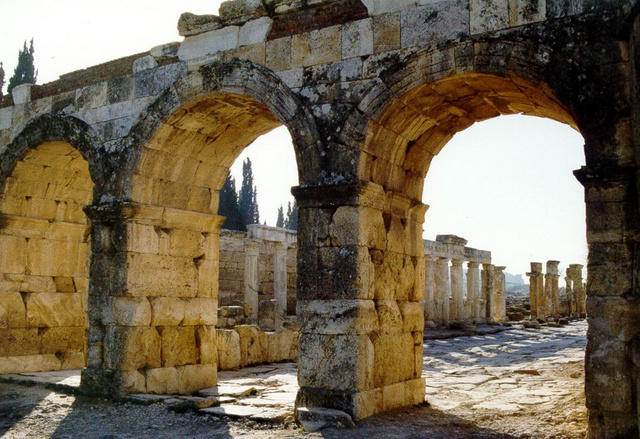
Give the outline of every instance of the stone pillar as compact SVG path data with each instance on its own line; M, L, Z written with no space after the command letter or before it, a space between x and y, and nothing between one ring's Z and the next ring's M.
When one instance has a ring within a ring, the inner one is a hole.
M451 320L464 320L464 308L463 285L463 270L462 261L457 259L452 259L450 268L451 280Z
M530 294L530 310L531 318L544 318L543 308L541 303L542 299L542 263L535 262L531 262L531 272L525 274L529 277L530 288L529 286Z
M482 295L484 302L484 308L483 312L485 321L490 322L492 321L492 313L493 307L495 282L494 279L493 268L494 268L492 264L482 264L483 268L481 273L482 285Z
M429 255L425 255L425 306L424 310L425 322L430 321L436 322L439 314L436 309L435 294L435 259Z
M506 318L506 284L504 270L507 268L504 266L494 266L494 275L495 287L493 309L493 321L498 322L504 322Z
M565 281L565 287L566 301L567 311L568 317L572 317L573 311L572 307L573 303L572 295L573 297L572 288L572 284L571 280L569 276L569 271L567 268L566 272Z
M282 316L286 316L287 300L287 268L286 264L287 258L287 245L281 242L275 243L274 262L274 298L276 302L276 317Z
M318 187L300 187L292 189L299 205L298 255L298 292L297 315L301 333L299 339L297 407L326 407L345 411L357 420L380 412L424 402L425 383L422 377L424 316L421 302L424 298L424 246L422 240L422 224L426 207L409 200L393 198L396 209L389 210L388 198L380 185L358 183Z
M545 280L549 285L549 304L550 314L556 317L560 316L559 286L559 270L558 268L560 261L547 261L546 266L546 273ZM546 283L545 288L546 290Z
M92 222L92 254L90 272L88 312L90 324L88 335L88 363L82 374L82 390L86 393L117 396L129 393L186 394L215 385L217 378L217 344L215 328L217 317L217 288L219 228L225 217L127 202L90 206L84 209Z
M574 299L576 303L576 317L582 318L586 318L586 297L585 290L583 282L582 274L582 270L584 266L579 264L571 264L569 267L572 277Z
M448 325L450 320L450 309L451 293L449 277L449 258L438 258L436 261L435 280L436 300L436 308L440 317L438 323L444 325Z
M470 304L471 312L470 316L474 321L478 321L481 317L481 300L479 278L479 264L476 262L467 262L467 299Z
M244 287L244 312L246 317L254 324L258 323L259 303L259 255L260 247L258 242L246 238L245 243Z

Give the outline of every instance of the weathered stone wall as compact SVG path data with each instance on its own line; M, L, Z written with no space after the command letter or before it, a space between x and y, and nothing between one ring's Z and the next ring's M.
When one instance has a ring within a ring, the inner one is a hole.
M89 238L88 222L81 208L91 201L92 185L86 162L77 150L63 142L50 142L30 151L18 163L0 191L0 319L0 373L80 368L85 366Z
M240 325L230 329L221 329L217 330L218 344L218 370L230 370L264 363L290 361L296 361L298 349L298 331L284 328L277 331L266 331L254 325Z
M92 208L92 256L89 286L88 364L82 385L101 393L166 390L177 374L180 392L215 382L214 349L190 351L188 364L175 366L156 349L162 338L163 352L182 343L170 333L187 334L205 328L214 347L213 317L192 326L172 320L166 331L143 316L157 297L177 298L193 307L199 300L217 310L217 194L234 159L253 139L281 124L290 129L298 162L300 187L295 192L300 208L298 267L298 306L301 316L299 404L339 408L359 417L421 401L425 391L418 364L423 320L424 252L421 237L426 207L420 201L430 161L455 133L487 117L517 113L553 118L579 129L585 139L586 167L576 174L585 187L589 251L587 387L591 437L622 436L637 433L637 396L632 352L637 330L638 188L637 74L637 0L583 1L403 0L277 1L268 9L259 2L236 0L223 4L220 17L182 17L183 42L152 48L149 53L75 73L47 86L20 88L0 105L0 181L4 182L27 149L39 146L28 139L63 140L80 150L87 161L95 187ZM173 255L153 243L200 234L207 245L204 252ZM481 289L496 284L494 271L483 271ZM124 302L136 309L117 319ZM146 275L153 288L140 285ZM150 244L151 253L138 252Z

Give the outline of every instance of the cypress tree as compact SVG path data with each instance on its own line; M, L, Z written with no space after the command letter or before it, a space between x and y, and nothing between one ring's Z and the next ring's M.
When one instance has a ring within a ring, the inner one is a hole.
M296 200L295 199L292 206L290 202L288 203L287 216L285 222L285 228L292 230L297 231L298 227L298 213L299 211Z
M278 209L276 225L276 227L281 228L283 228L285 224L284 216L283 212L283 208L281 205Z
M5 82L4 77L5 77L5 73L3 68L3 64L4 63L0 62L0 98L2 98L3 94L2 90Z
M243 231L246 230L241 220L235 183L235 179L230 175L228 175L220 192L219 199L219 207L218 214L226 217L225 221L222 227L226 229Z
M248 157L243 164L243 179L239 195L239 206L242 223L245 227L249 224L259 224L259 218L257 200L257 190L254 184L251 161Z
M18 62L14 70L14 75L10 78L7 90L10 94L13 88L19 85L27 83L35 84L37 77L37 71L34 66L34 52L33 39L31 39L29 48L27 48L26 40L25 39L23 50L19 51L18 58Z

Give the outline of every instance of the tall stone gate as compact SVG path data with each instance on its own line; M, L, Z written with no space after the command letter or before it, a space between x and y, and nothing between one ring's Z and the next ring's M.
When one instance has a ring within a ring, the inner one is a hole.
M427 207L420 200L430 162L454 134L481 120L516 113L552 118L579 130L585 139L586 166L575 173L585 188L589 253L588 315L589 327L586 360L586 390L591 437L621 437L638 432L640 364L640 176L639 5L634 0L269 0L233 0L222 4L219 17L184 15L178 24L185 41L69 74L50 84L17 87L0 105L0 273L0 328L3 364L47 354L56 368L86 363L81 384L88 392L117 395L129 392L189 392L216 383L216 326L218 243L221 218L217 216L218 194L230 166L241 150L262 134L282 124L291 131L301 185L293 190L300 207L298 266L298 312L301 325L298 405L336 407L358 418L423 401L425 385L421 377L424 279L423 224ZM87 358L77 357L86 342Z

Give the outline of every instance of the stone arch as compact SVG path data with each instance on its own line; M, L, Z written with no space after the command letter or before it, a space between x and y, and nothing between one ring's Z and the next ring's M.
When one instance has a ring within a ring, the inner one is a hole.
M99 276L111 277L111 288L102 290L94 305L105 310L90 325L97 335L92 346L99 354L84 375L85 388L100 393L189 393L216 384L217 343L216 339L219 231L224 218L217 215L218 195L231 165L240 152L260 135L280 125L287 126L293 139L301 183L310 178L317 135L313 116L292 92L271 71L248 62L238 60L207 65L177 81L146 110L126 140L117 182L123 182L113 190L120 201L92 207L92 220L105 230L106 241L114 241L114 230L118 241L95 246L100 249L94 265Z
M89 222L82 209L93 200L93 178L100 175L99 165L95 160L97 140L90 128L76 118L47 115L31 121L0 156L0 245L2 252L0 259L0 331L3 339L11 341L0 352L0 373L83 368L86 363L86 337L90 242Z

